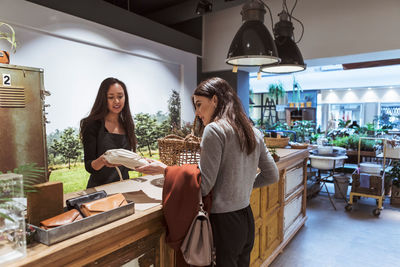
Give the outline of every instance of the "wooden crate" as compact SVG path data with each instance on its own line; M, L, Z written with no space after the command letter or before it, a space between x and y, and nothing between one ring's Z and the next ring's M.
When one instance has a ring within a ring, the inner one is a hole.
M360 174L354 172L352 176L352 187L351 192L366 194L370 195L381 196L384 192L384 175L380 176L380 175L367 174L369 175L369 188L361 187L360 184Z

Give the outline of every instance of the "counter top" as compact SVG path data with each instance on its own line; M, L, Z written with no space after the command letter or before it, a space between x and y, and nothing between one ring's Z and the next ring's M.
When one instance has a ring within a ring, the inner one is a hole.
M277 153L280 158L278 162L276 163L279 170L285 169L286 168L299 160L299 159L304 158L309 156L309 152L308 149L283 149L277 148L276 151Z
M165 245L162 241L165 235L164 219L162 213L162 207L159 203L152 207L142 211L136 209L134 214L82 234L50 246L38 243L33 244L28 246L26 257L15 262L11 262L8 266L65 266L71 265L80 266L91 263L137 241L152 235L156 235L160 238L156 243L165 251ZM277 165L280 170L292 165L300 159L308 156L308 150L298 149L276 149L280 159ZM154 193L145 192L153 197L159 196L159 189L153 189ZM114 184L100 187L97 189L111 188L115 188ZM147 184L143 182L140 189L147 191ZM162 255L157 254L161 262L165 261ZM145 175L143 178L149 177Z

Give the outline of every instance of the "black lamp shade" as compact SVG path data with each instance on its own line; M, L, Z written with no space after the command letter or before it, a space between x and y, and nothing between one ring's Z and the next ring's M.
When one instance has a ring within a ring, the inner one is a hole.
M274 41L268 30L261 21L253 20L244 22L236 34L230 46L226 61L227 64L238 66L257 66L277 63L280 61Z
M281 62L278 64L269 65L261 67L261 71L271 73L290 73L295 72L302 71L306 69L302 55L298 47L291 37L283 36L279 36L275 38L275 42L278 52L279 57L281 58Z

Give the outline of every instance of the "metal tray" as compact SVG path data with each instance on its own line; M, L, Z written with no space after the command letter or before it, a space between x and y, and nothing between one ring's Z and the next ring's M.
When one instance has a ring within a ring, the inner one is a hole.
M116 208L112 210L84 218L78 221L51 229L45 230L37 226L31 225L36 231L35 240L42 243L46 245L51 245L83 233L98 227L135 213L134 202L131 202L126 205L121 207Z

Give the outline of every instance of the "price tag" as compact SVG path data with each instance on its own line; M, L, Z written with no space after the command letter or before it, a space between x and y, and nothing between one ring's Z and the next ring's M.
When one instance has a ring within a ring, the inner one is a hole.
M3 85L6 86L11 86L11 75L9 74L3 74L5 73L2 74L3 78Z

